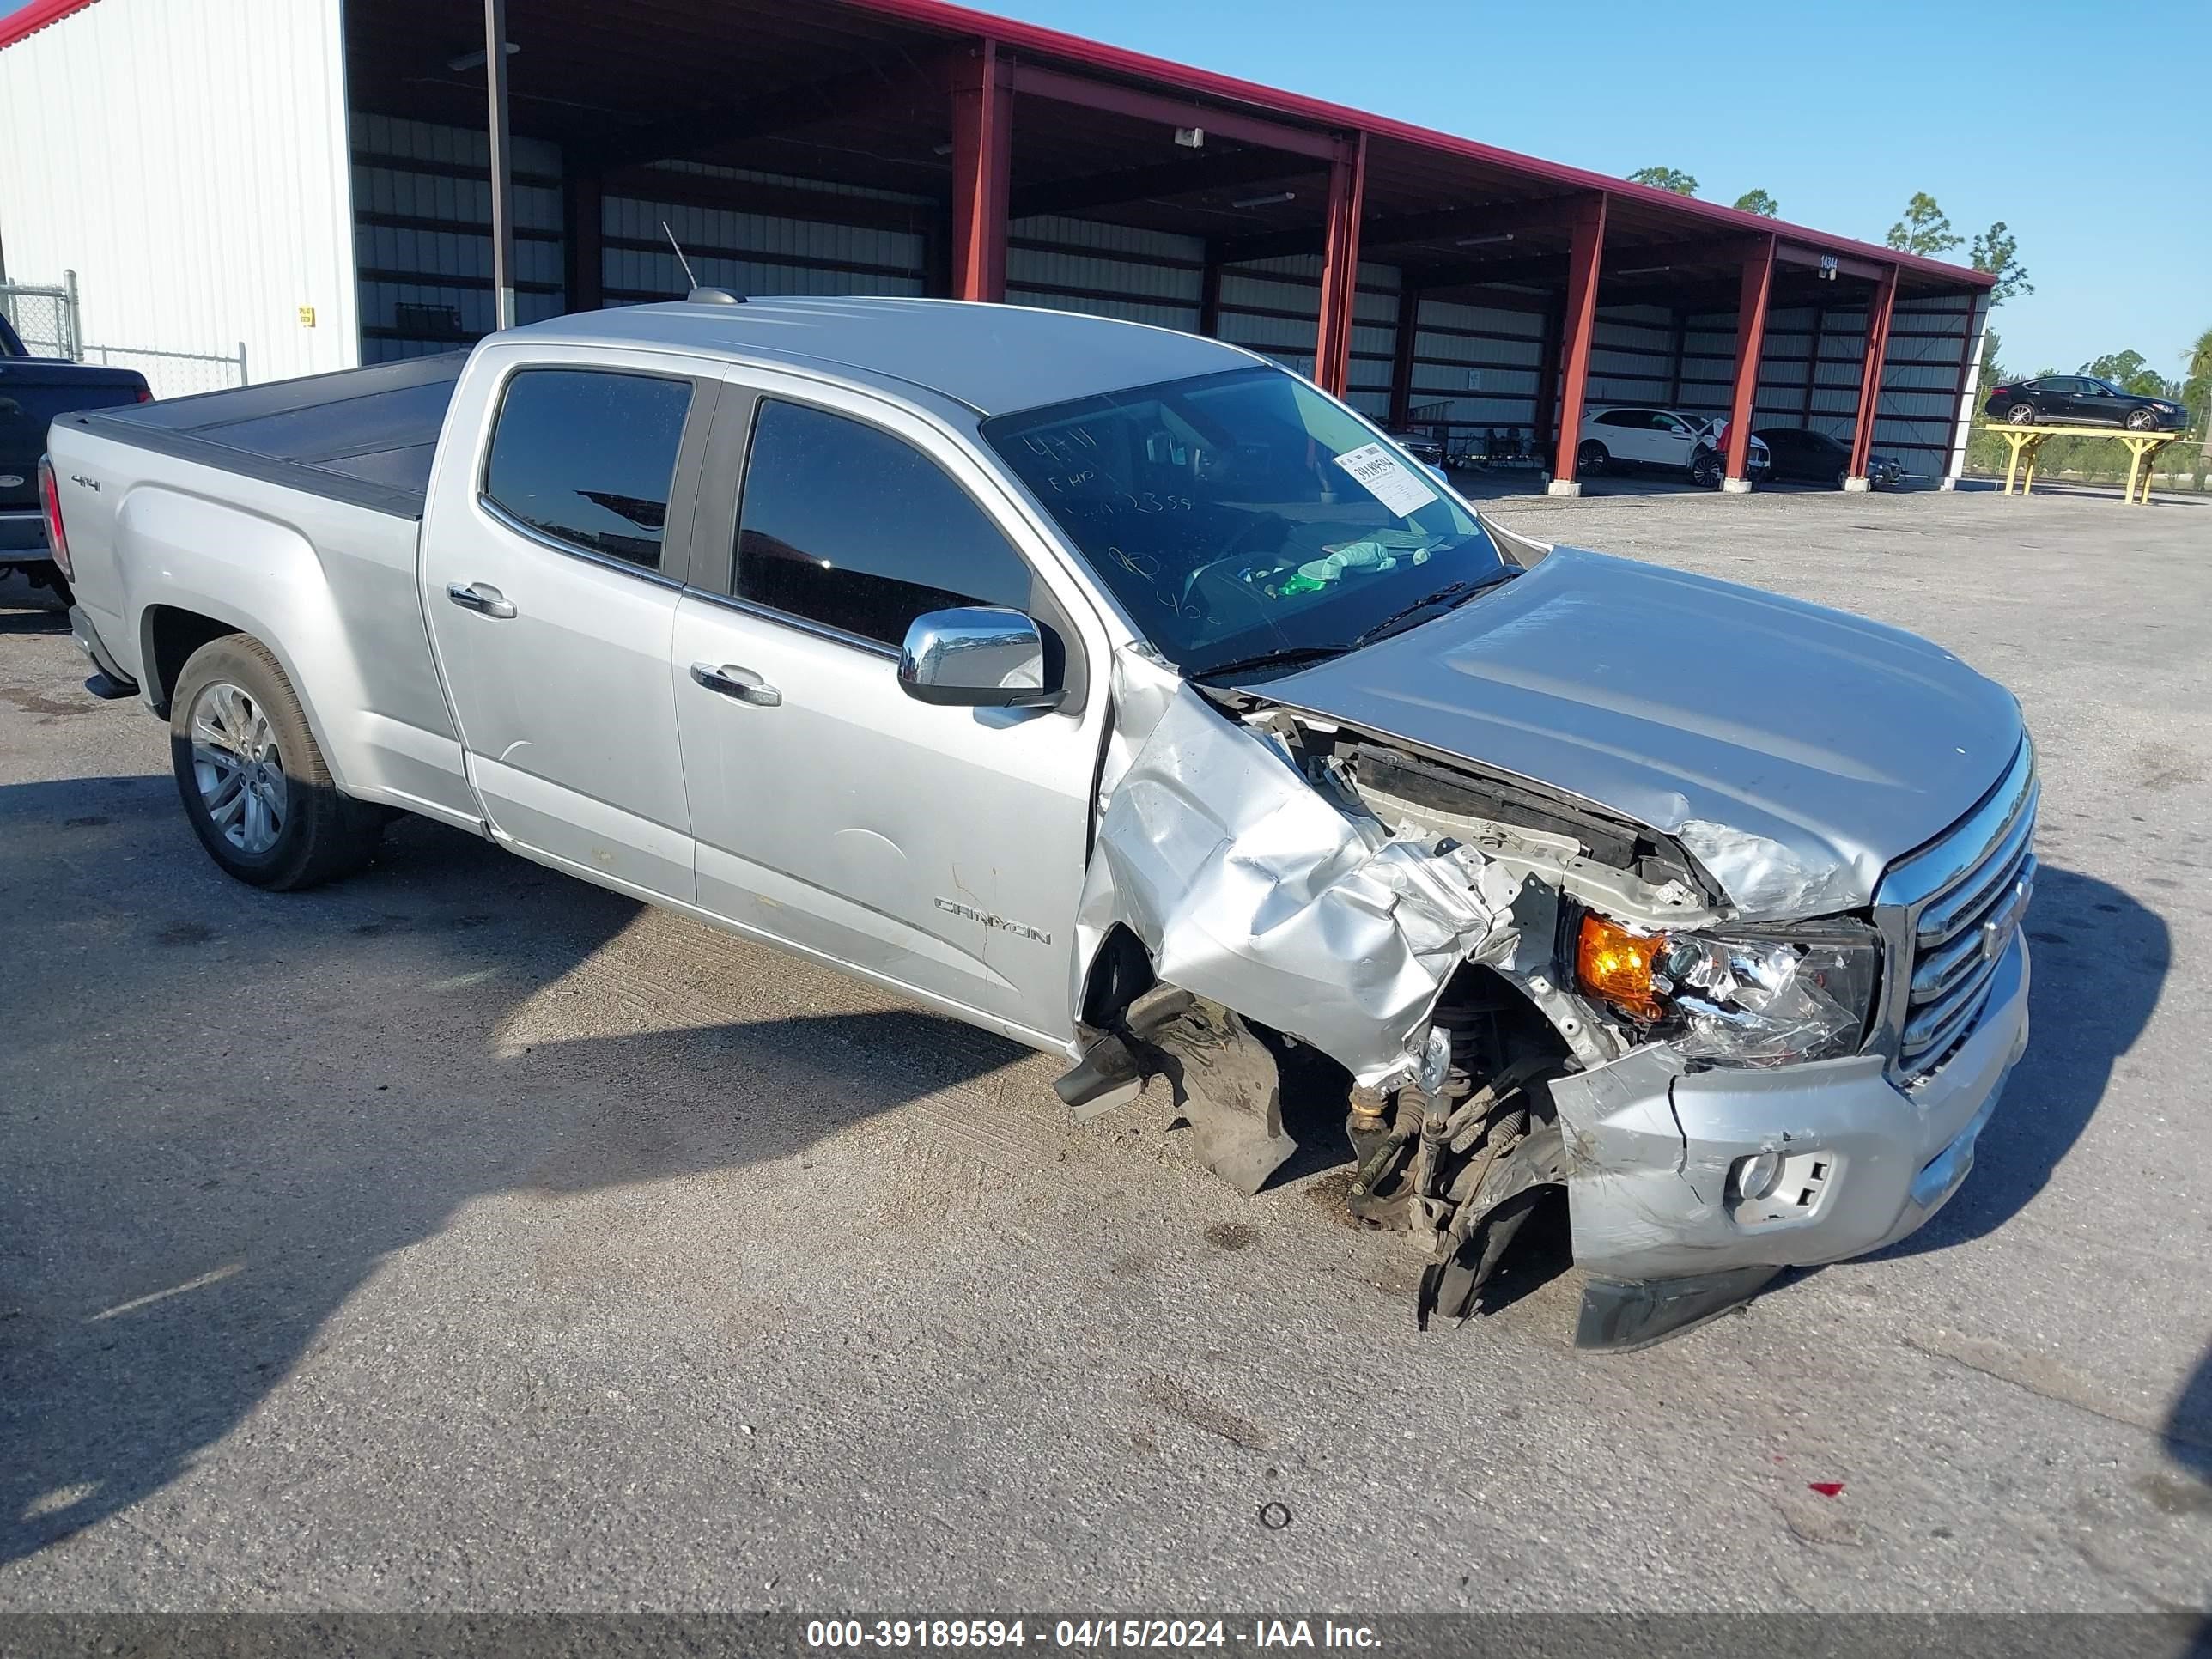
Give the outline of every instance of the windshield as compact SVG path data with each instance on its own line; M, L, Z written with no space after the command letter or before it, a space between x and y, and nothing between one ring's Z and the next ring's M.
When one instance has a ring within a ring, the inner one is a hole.
M1456 596L1511 571L1474 518L1444 495L1431 473L1398 453L1356 418L1285 371L1257 366L1083 399L988 420L981 434L1051 513L1092 569L1161 653L1194 676L1276 656L1293 659L1347 648L1433 596Z

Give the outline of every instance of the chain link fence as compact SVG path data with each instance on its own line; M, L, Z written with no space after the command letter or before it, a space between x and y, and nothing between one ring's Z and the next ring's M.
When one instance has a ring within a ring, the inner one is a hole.
M242 386L250 381L245 343L240 341L233 353L201 353L88 343L83 337L76 272L65 271L60 286L0 283L0 307L30 355L100 363L137 370L158 398Z
M78 299L74 272L65 272L64 284L58 288L0 282L0 309L31 356L76 359L81 356Z

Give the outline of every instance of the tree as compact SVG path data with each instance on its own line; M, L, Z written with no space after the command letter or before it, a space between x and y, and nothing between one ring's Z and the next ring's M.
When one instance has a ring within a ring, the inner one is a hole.
M2205 473L2212 471L2212 328L2208 328L2197 338L2189 363L2182 396L2192 413L2193 422L2201 434L2199 489L2204 488Z
M1627 181L1654 187L1686 197L1695 197L1699 185L1694 177L1679 170L1663 167L1649 167L1627 174Z
M1911 198L1902 217L1887 233L1887 242L1890 247L1921 257L1938 258L1963 244L1966 239L1954 233L1950 222L1933 198L1925 192L1916 192Z
M1753 189L1741 196L1732 204L1736 210L1765 216L1778 216L1779 204L1772 195L1763 189Z
M1973 269L1994 275L1997 279L1990 294L1992 307L2018 295L2031 295L2035 291L2025 267L2017 261L2017 240L2008 234L2005 221L1994 222L1987 232L1973 237L1969 260Z
M2133 395L2159 398L2172 395L2168 384L2138 351L2129 349L2116 353L2108 353L2082 366L2075 372L2103 380Z

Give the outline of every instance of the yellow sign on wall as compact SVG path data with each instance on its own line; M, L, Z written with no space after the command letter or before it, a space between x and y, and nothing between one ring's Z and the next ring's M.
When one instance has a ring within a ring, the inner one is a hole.
M298 309L300 325L306 328L313 328L316 326L316 308L312 306L301 306Z

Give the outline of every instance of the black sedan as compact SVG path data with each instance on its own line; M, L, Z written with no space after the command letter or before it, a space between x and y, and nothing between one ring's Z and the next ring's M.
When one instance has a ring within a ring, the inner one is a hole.
M1776 479L1818 483L1840 487L1850 472L1850 447L1832 437L1806 428L1759 428L1754 434L1766 444L1771 458L1771 476ZM1892 456L1869 455L1867 477L1875 486L1900 483L1905 475L1902 464Z
M2188 425L2188 410L2177 400L2130 393L2104 380L2087 375L2050 375L2002 384L1994 389L1983 406L1987 419L2014 425L2051 424L2090 424L2115 426L2135 431L2182 430Z

